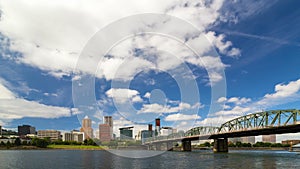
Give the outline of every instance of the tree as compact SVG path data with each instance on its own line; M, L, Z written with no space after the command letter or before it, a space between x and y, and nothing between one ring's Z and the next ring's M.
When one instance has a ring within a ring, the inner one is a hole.
M16 138L14 142L15 147L16 146L20 146L21 144L21 139L20 138Z
M239 141L237 141L235 145L238 147L242 147L242 143Z
M87 145L96 145L96 143L92 140L94 139L88 139L87 141Z
M23 142L22 140L22 145L28 145L27 141L25 139Z
M11 146L11 145L10 141L7 141L6 146L8 148L12 147Z
M88 144L88 140L86 138L83 143L84 145L88 145L87 142Z
M5 146L5 144L2 140L0 144L1 148L3 146Z
M210 147L212 145L208 142L205 142L204 145L206 147Z

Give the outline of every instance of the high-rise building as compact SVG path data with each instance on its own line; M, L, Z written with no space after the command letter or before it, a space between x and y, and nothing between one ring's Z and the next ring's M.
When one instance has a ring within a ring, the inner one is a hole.
M122 128L119 128L120 132L120 139L123 140L132 140L133 138L133 132L132 128L134 127L126 127Z
M241 137L241 142L244 143L249 143L254 144L255 142L255 136L250 136L246 137Z
M109 124L100 124L99 127L99 140L102 142L107 142L111 141L112 137L111 139L111 128Z
M61 132L56 130L39 130L37 133L38 138L50 138L51 141L56 140L58 140L62 138L61 136Z
M276 143L276 135L275 134L273 135L263 135L262 137L262 141L265 142Z
M0 126L0 137L2 137L2 126Z
M82 126L80 130L80 132L84 132L84 139L88 139L93 138L93 130L91 126L92 126L91 118L90 120L88 117L89 116L85 116L83 120L82 121Z
M110 136L112 140L113 138L113 121L112 116L104 116L104 124L108 124L110 127Z
M21 125L23 126L18 126L18 135L22 137L22 136L26 136L28 134L36 134L36 130L35 127L33 127L29 125Z

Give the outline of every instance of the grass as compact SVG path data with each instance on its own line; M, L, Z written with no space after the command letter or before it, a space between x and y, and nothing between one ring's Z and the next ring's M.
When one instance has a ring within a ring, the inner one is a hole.
M55 149L74 149L78 150L76 149L83 150L103 150L108 148L103 146L99 146L83 145L55 145L51 144L53 145L48 145L48 148Z

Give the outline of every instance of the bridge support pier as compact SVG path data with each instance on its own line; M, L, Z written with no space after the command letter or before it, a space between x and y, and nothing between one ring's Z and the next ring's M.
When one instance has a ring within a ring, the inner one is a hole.
M191 140L184 140L183 139L182 144L183 151L191 151Z
M220 152L228 152L228 138L217 138L219 139L214 139L214 145L213 150L215 153Z
M152 144L149 144L148 146L148 150L154 150L154 148Z
M167 151L173 151L173 142L168 142L166 143L167 145Z
M155 149L156 151L160 151L161 149L161 144L160 143L156 143L155 145Z

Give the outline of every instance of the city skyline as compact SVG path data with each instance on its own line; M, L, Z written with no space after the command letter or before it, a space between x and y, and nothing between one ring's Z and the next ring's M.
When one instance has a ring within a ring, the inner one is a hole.
M300 75L298 70L300 50L299 10L300 2L294 1L253 2L241 1L217 1L197 4L193 2L186 3L173 1L145 3L137 8L131 4L113 5L110 11L103 9L105 16L99 18L103 12L96 7L87 5L79 11L75 6L62 2L55 2L47 7L39 1L30 5L20 1L17 5L4 0L0 5L1 14L0 31L0 125L4 128L17 130L18 125L29 124L41 130L50 129L66 131L80 130L82 121L86 115L91 118L91 127L95 130L102 124L104 116L112 116L114 123L113 133L117 134L120 127L134 126L134 136L138 131L146 130L149 123L155 124L155 118L160 118L162 127L172 127L184 131L196 126L216 126L236 117L265 110L290 109L300 109ZM96 35L106 28L110 27L109 36L104 39L108 42L123 31L133 36L118 42L104 55L99 55L96 61L81 57L90 41L96 39ZM134 16L148 18L145 25L129 24L121 29L112 27L123 21L134 20ZM144 12L164 14L173 22L152 19L157 15L146 15ZM300 133L296 134L277 135L277 140L290 139L300 139ZM136 34L136 29L156 32L157 34ZM94 92L90 95L80 95L77 89ZM93 87L83 83L88 81L90 76L94 78ZM185 26L171 25L182 20ZM91 70L93 63L97 63L97 70ZM153 6L149 11L141 10L144 7ZM190 48L200 54L196 56ZM199 32L192 31L195 26ZM93 95L93 99L84 97ZM62 9L57 12L57 5ZM35 22L27 20L32 17ZM86 104L91 100L93 104ZM201 15L202 11L207 15Z

